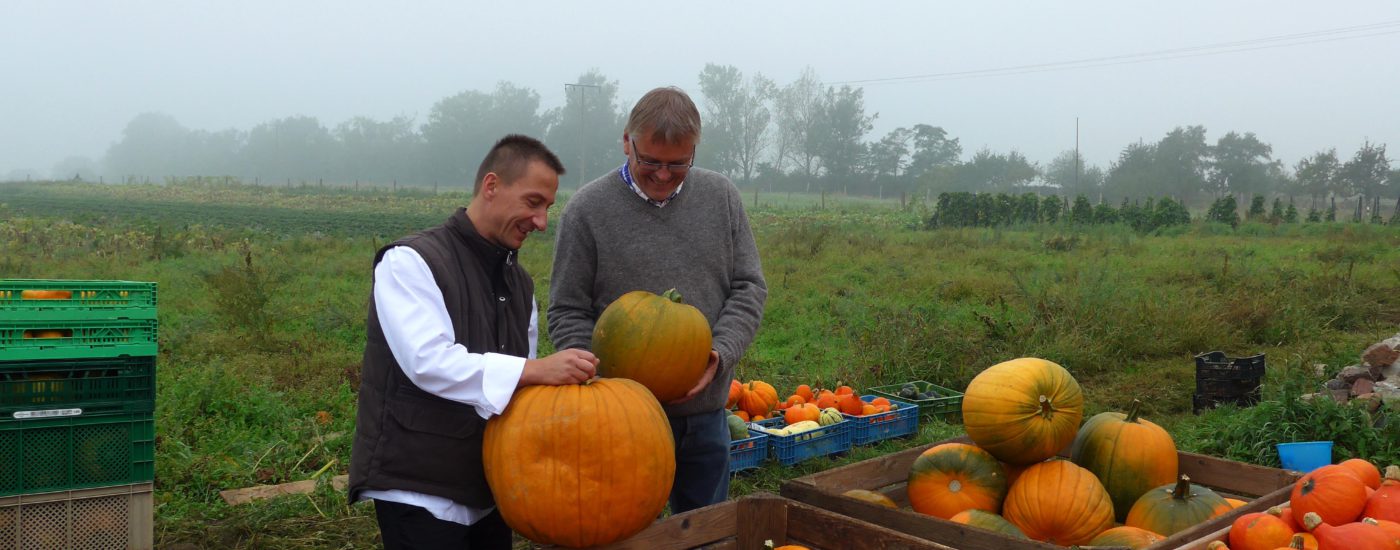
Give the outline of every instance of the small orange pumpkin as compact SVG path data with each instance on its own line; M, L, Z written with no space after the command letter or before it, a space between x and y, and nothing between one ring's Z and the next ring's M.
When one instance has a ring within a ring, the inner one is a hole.
M1277 548L1287 546L1293 538L1294 530L1283 520L1276 516L1262 512L1242 515L1234 521L1229 532L1229 543L1232 550L1273 550Z
M814 404L804 403L805 404L795 405L787 409L784 415L785 423L789 425L804 421L817 421L820 417L820 410Z
M743 390L743 384L735 378L731 383L725 408L728 409L732 409L735 407L739 400Z
M1382 479L1380 470L1373 464L1367 460L1356 458L1352 458L1339 463L1338 465L1346 468L1355 473L1360 480L1368 487L1372 489L1376 489L1380 487Z
M815 400L815 396L811 387L807 384L803 384L798 386L794 393L804 399L804 402L812 402Z
M840 412L856 416L862 415L864 403L859 397L852 394L841 394L838 399L838 403L837 407Z
M743 393L739 400L739 408L746 411L753 417L762 416L769 416L778 403L778 399L776 391L771 385L765 382L754 380L745 385Z
M822 409L831 408L836 408L838 401L837 396L833 393L827 390L823 390L818 394L816 403L818 407Z
M842 495L893 509L899 509L895 502L883 494L873 491L861 489L852 489L843 493Z
M1135 550L1150 546L1165 539L1162 535L1147 530L1129 526L1119 526L1107 530L1094 537L1087 546L1107 546L1111 547L1124 546Z
M1385 520L1400 523L1400 466L1392 465L1387 468L1385 480L1379 489L1369 497L1361 515L1379 520Z

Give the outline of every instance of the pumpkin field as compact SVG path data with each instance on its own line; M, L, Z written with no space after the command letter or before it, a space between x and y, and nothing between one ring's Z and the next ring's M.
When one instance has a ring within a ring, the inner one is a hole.
M800 387L865 389L920 380L961 391L984 369L1020 357L1045 358L1070 372L1083 392L1084 419L1105 411L1130 411L1165 428L1180 450L1277 468L1279 441L1333 440L1335 461L1359 457L1382 465L1400 463L1400 407L1385 404L1376 414L1326 399L1300 400L1357 358L1366 347L1400 330L1400 227L1363 223L1215 223L1201 220L1206 205L1188 205L1194 220L1145 232L1124 224L1022 223L996 227L928 227L936 204L828 195L752 194L745 195L769 290L762 327L737 369L738 380L771 383L781 400ZM159 185L101 185L65 182L0 183L0 274L7 278L155 280L160 299L156 411L155 540L159 548L372 548L378 534L371 505L350 505L329 480L348 471L373 252L392 239L439 223L470 197L456 190L321 187L317 185L261 187L218 180L192 180ZM783 481L965 434L960 418L922 421L917 434L786 467L773 462L733 476L730 498L762 491L777 493ZM1192 414L1195 355L1218 350L1232 357L1265 354L1268 362L1261 404ZM547 306L555 224L568 192L562 190L547 232L529 236L519 258L532 276L541 313ZM219 491L311 479L320 483L315 491L229 506ZM542 336L540 356L554 349Z

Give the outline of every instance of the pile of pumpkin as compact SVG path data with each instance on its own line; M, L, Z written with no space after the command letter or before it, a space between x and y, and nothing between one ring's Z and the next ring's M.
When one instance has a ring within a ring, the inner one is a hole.
M1392 550L1400 548L1400 466L1388 466L1384 480L1376 465L1361 459L1349 459L1339 464L1324 466L1303 476L1293 487L1288 504L1274 507L1265 512L1242 515L1232 524L1227 542L1216 541L1207 546L1211 550L1273 550L1279 548L1358 550Z
M911 507L917 512L1007 534L1062 545L1123 546L1141 549L1183 530L1226 513L1244 502L1224 497L1178 474L1178 454L1173 440L1164 429L1139 416L1137 401L1128 413L1105 412L1080 425L1084 404L1081 388L1067 370L1055 363L1035 358L1023 358L992 366L975 377L965 392L962 413L967 434L974 444L946 443L927 449L913 463L906 488ZM848 495L893 507L894 503L879 493L855 491ZM1330 502L1336 498L1326 484L1323 492L1308 502ZM1318 527L1312 531L1326 547L1327 534L1341 528ZM1066 446L1070 449L1070 460L1054 458ZM1346 520L1353 521L1361 510L1357 507Z
M844 414L854 416L864 416L882 413L897 409L898 405L883 397L878 397L870 401L863 401L850 386L842 385L835 390L815 389L806 384L799 385L793 394L784 400L778 402L776 389L769 383L757 380L743 383L736 379L731 381L727 404L730 414L728 418L732 441L749 437L745 422L783 417L785 426L781 429L763 429L771 435L793 435L841 422Z

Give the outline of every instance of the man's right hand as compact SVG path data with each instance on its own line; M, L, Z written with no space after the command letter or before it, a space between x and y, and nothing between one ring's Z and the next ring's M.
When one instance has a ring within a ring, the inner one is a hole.
M560 385L579 384L595 377L598 360L591 352L580 349L566 349L539 359L527 359L521 374L517 388L532 385Z

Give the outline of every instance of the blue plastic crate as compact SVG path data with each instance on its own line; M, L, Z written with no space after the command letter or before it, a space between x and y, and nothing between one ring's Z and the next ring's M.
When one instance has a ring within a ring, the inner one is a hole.
M851 422L844 420L838 423L795 435L783 436L768 434L770 454L783 465L789 466L811 458L847 452L852 446L850 427ZM771 429L781 429L786 425L783 418L774 418L756 422L759 426Z
M729 473L733 473L744 470L758 467L767 458L769 436L756 430L750 432L751 437L743 439L731 441L729 460Z
M918 406L912 403L885 397L892 404L897 404L898 408L887 412L861 416L842 414L851 423L852 445L865 445L888 439L917 434L920 414ZM871 395L864 395L860 398L864 401L870 401L883 396Z

